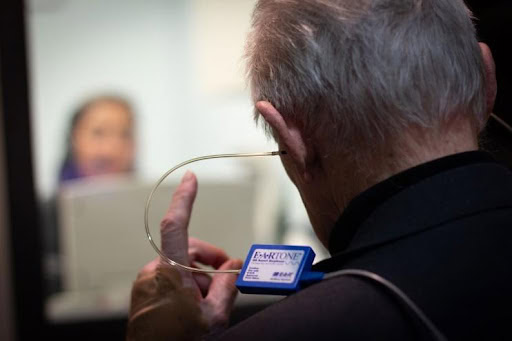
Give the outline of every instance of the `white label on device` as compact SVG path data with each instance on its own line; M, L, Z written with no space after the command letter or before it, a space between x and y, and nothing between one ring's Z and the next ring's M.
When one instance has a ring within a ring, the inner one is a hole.
M251 282L263 282L286 283L290 283L294 282L298 270L304 255L304 250L280 249L255 249L251 257L251 259L244 274L243 280Z

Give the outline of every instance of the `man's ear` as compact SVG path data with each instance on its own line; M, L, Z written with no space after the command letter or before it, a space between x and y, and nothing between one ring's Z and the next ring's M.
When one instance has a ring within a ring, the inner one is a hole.
M278 110L270 103L266 101L260 101L255 104L256 108L272 129L280 147L285 150L292 161L301 174L304 181L308 181L312 178L311 174L308 170L308 160L312 159L311 151L307 147L302 133L296 125L286 122Z
M489 47L484 43L479 43L482 54L483 59L485 68L486 96L487 105L486 120L488 119L493 110L497 92L497 86L495 65L493 57Z

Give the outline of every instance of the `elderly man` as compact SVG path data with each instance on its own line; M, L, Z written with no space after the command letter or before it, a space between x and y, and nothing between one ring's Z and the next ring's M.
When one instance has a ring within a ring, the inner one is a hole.
M478 138L492 109L496 91L493 60L487 45L477 43L469 11L461 0L259 0L255 8L252 28L247 47L248 73L257 114L285 154L281 158L288 175L299 190L317 237L329 250L332 257L313 266L316 271L331 272L342 269L365 269L384 277L403 290L447 339L500 339L508 329L512 272L512 172L478 149ZM337 277L311 286L224 331L236 293L234 275L216 275L210 280L155 263L144 268L134 286L128 339L193 339L208 336L225 340L302 340L335 338L345 340L397 340L430 339L434 336L403 303L378 284L358 277ZM223 269L240 268L240 261L230 259L223 251L196 239L187 240L187 226L197 187L194 175L186 174L162 223L162 248L172 258L185 263L199 262Z

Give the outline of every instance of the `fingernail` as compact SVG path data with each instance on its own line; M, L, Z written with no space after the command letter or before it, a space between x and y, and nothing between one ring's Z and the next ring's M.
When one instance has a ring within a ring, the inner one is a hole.
M191 180L193 176L193 173L191 171L187 170L182 179L182 182L187 182Z
M243 261L240 259L236 259L233 263L233 269L241 269L243 266Z

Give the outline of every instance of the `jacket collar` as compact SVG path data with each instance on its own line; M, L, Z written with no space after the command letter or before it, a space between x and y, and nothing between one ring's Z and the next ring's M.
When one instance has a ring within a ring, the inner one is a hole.
M439 226L445 222L488 209L493 209L505 206L512 207L512 178L510 170L499 164L487 153L476 151L452 155L417 166L394 176L370 188L353 199L337 222L330 237L329 250L332 256L345 256L397 240ZM501 186L509 186L509 191L499 190Z

